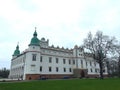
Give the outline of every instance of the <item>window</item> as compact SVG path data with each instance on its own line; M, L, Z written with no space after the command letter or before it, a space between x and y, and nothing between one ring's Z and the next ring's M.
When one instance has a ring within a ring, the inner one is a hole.
M94 62L94 66L96 66L96 62Z
M49 57L49 63L53 62L52 61L52 57Z
M63 64L67 63L66 62L65 58L64 60L63 58Z
M69 70L70 73L72 71L70 67Z
M97 69L95 69L96 74L97 73Z
M79 56L82 56L82 54L79 54Z
M35 65L31 65L31 71L35 71Z
M49 66L49 72L53 71L52 70L51 66L50 68Z
M75 64L75 60L73 60L73 64Z
M91 67L91 72L93 72L92 68Z
M81 60L81 65L83 65L83 60Z
M69 60L69 64L71 64L71 60Z
M32 54L32 61L36 61L36 54Z
M56 63L58 63L58 58L56 58Z
M24 70L24 66L22 66L22 70Z
M92 66L92 62L90 60L90 66Z
M64 72L66 72L66 68L62 68L64 69Z
M42 62L42 55L40 58L40 62Z
M87 66L87 60L86 62L86 68Z
M81 60L81 68L83 68L83 60Z
M105 69L103 69L103 73L105 73Z
M40 72L42 72L42 66L40 66Z
M59 70L57 66L56 68L56 72L60 71Z

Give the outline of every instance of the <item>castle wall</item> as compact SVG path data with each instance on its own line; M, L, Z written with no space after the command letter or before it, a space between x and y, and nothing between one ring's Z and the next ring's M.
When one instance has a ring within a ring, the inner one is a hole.
M76 46L72 49L64 49L63 47L61 48L57 46L58 47L50 46L49 45L49 40L45 41L44 37L43 39L42 37L40 44L40 46L38 42L37 44L39 45L32 45L35 43L29 44L28 50L27 48L23 53L22 53L18 56L12 58L11 62L11 66L10 75L8 75L12 78L23 78L24 80L28 80L39 79L40 77L44 77L52 79L55 78L63 78L67 76L69 77L73 77L75 73L80 74L77 76L81 76L81 72L83 76L84 73L86 78L86 76L93 77L98 77L99 75L99 65L94 59L89 56L85 56L84 51L84 49L80 47ZM105 70L104 74L107 75L107 69L105 66ZM74 72L74 71L76 68L77 72Z

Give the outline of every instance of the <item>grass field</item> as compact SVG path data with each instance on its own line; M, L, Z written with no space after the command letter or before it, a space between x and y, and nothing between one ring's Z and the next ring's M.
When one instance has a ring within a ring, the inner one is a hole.
M0 82L0 90L120 90L120 79L106 79L102 80L98 79L71 79L69 80L41 80L37 81L21 82Z

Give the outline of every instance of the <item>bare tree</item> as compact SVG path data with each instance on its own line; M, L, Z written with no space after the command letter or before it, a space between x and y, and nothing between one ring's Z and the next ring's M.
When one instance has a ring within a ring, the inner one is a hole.
M117 55L118 67L118 75L120 79L120 44L117 45L115 45L115 51Z
M118 62L115 60L118 58L115 57L113 57L108 60L107 61L107 67L108 75L111 77L119 75L118 74Z
M9 72L9 70L5 68L1 69L0 70L0 77L3 78L8 78Z
M92 53L94 60L95 60L99 63L100 71L100 78L103 79L104 78L103 75L104 68L103 68L105 60L106 60L106 57L108 53L113 51L114 42L116 41L114 37L110 38L110 37L106 35L102 35L104 34L100 31L97 31L94 37L93 36L90 31L88 34L88 36L84 41L84 45L83 45L85 49L86 47L87 51L88 52Z

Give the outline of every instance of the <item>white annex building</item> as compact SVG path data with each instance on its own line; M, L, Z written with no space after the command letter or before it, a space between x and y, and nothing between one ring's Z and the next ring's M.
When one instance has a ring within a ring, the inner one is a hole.
M19 45L17 45L16 50L15 50L11 60L11 66L9 78L16 79L30 80L44 78L52 79L53 78L59 78L84 77L99 77L99 64L89 55L91 54L84 53L84 49L76 45L73 49L67 49L52 46L49 46L49 40L45 40L45 38L41 38L40 41L37 37L37 34L36 29L31 40L30 44L28 46L28 50L27 48L24 52L20 53L19 49ZM104 75L107 75L107 69L105 66L104 71Z

